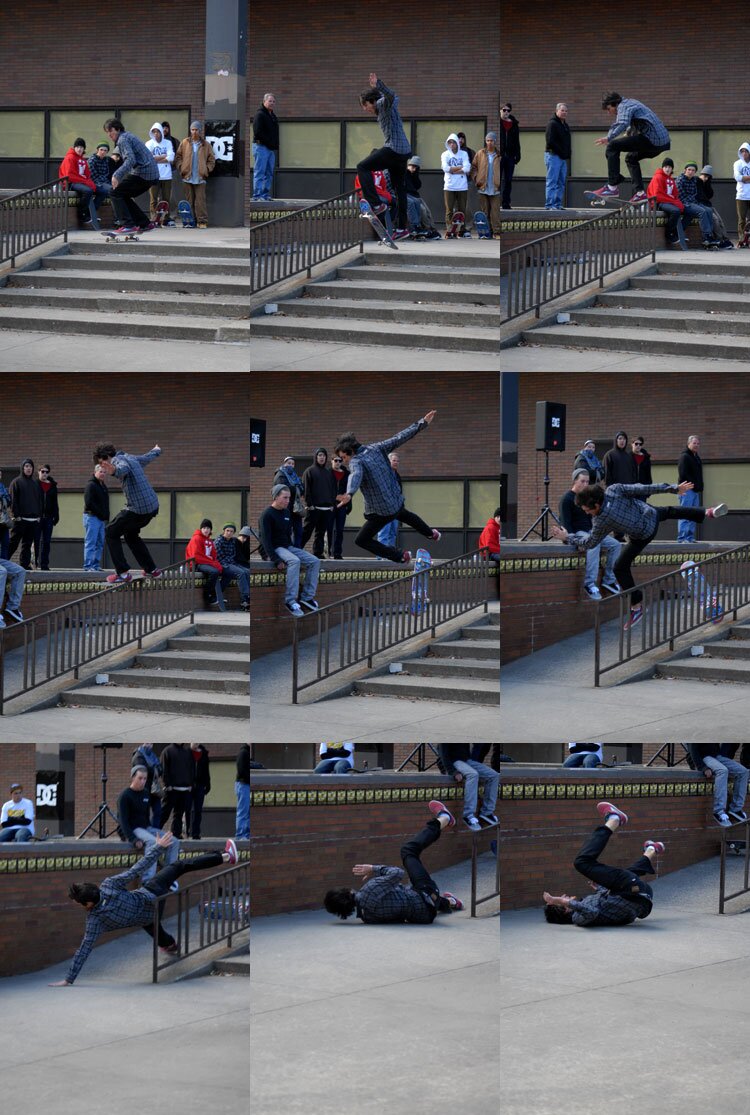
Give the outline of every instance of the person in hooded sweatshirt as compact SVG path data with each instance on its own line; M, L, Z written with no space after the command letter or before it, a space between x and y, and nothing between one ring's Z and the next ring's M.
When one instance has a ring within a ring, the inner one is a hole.
M303 474L303 496L306 509L301 544L304 549L314 531L313 555L322 559L324 555L324 543L333 522L337 496L337 481L328 465L328 454L325 448L321 447L316 450L314 463Z
M57 169L59 178L67 177L69 181L69 190L78 197L77 209L79 220L85 225L92 225L92 212L90 204L92 199L97 210L107 195L92 178L85 154L86 144L83 138L77 137Z
M34 461L30 458L26 458L22 461L20 474L11 482L9 490L13 520L7 557L11 559L20 543L20 565L28 571L31 566L31 550L39 534L44 502L44 494L40 483L34 474Z
M453 215L457 212L466 213L468 198L468 176L471 170L471 163L467 153L460 148L458 137L456 133L451 133L447 138L444 152L441 157L441 167L444 174L444 193L446 238L449 234Z
M632 455L628 449L628 438L625 431L621 430L616 433L612 449L607 452L603 459L605 474L605 488L615 483L632 484L636 482L636 470Z
M666 157L663 161L660 169L655 172L647 187L647 195L650 199L650 205L665 213L666 219L665 237L668 244L679 242L681 248L686 251L687 247L684 231L686 221L684 217L684 207L678 193L676 180L674 178L674 164L672 158Z
M175 155L175 150L171 142L164 136L161 123L157 120L150 129L150 137L145 146L150 150L158 168L160 179L149 188L150 208L150 220L155 223L157 219L157 204L162 200L171 206L172 172L172 165Z
M733 176L736 182L736 206L738 226L738 239L742 240L747 230L748 224L748 212L750 208L750 145L746 142L741 144L738 150L738 158L733 165Z
M595 443L593 439L587 439L584 443L582 450L576 457L573 466L573 472L582 468L586 468L589 473L589 482L592 484L603 482L605 475L605 470L603 464L599 459L596 453Z
M193 534L186 548L186 559L193 560L197 571L202 572L205 578L203 592L203 596L206 607L216 604L221 611L226 611L221 585L221 577L224 569L217 557L215 545L211 538L212 530L212 521L204 517L199 527Z
M501 520L501 508L497 507L493 516L489 518L483 530L480 535L477 545L478 549L487 548L489 559L498 563L500 562Z

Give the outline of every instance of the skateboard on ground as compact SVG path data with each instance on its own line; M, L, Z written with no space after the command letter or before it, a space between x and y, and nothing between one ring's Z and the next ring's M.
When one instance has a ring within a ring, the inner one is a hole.
M618 197L603 197L597 194L596 191L584 191L584 198L589 201L591 207L605 207L610 205L616 208L631 208L635 209L648 204L651 199L645 198L632 203L629 199Z
M99 231L101 230L101 224L98 217L98 213L94 202L94 198L91 197L88 204L89 214L93 231L94 230Z
M163 228L169 218L169 204L165 199L158 202L156 209L156 224Z
M697 563L690 560L683 563L680 568L680 572L688 587L689 594L702 602L705 609L705 618L715 624L721 623L724 613L716 594L712 591L705 577L699 572Z
M360 217L369 221L377 236L383 244L395 250L399 249L385 227L373 211L369 203L364 199L359 201L360 213Z
M190 203L186 200L181 200L178 205L178 212L184 228L194 228L198 226Z
M460 211L456 211L453 215L450 225L445 234L445 238L462 238L465 227L465 214Z
M432 562L430 553L425 549L419 548L416 553L414 568L414 572L422 575L412 578L411 614L420 615L425 609L428 601L427 593L429 580L429 572Z
M113 229L111 230L105 230L100 232L100 235L102 235L107 243L112 242L139 241L140 237L140 233L118 233Z
M478 235L480 239L491 239L492 235L487 217L483 212L477 211L474 215L474 222Z

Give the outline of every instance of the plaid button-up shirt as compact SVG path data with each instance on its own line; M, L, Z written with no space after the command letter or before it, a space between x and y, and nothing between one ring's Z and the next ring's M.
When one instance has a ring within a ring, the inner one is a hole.
M223 534L219 534L214 540L217 559L222 566L232 565L236 564L236 540L233 536L231 539L226 539Z
M368 924L405 923L429 924L434 920L435 909L414 889L401 883L403 876L403 868L380 865L373 865L373 878L364 884L356 894L357 916Z
M592 518L593 525L590 533L580 532L569 533L567 543L581 550L590 549L600 544L604 537L611 532L627 534L631 539L649 539L657 532L659 521L657 509L642 500L653 494L678 491L677 486L663 483L649 485L631 484L614 484L606 489L604 501L598 515Z
M406 136L401 118L398 109L399 97L378 78L377 88L383 95L376 103L378 121L385 138L385 145L398 154L407 155L411 154L411 145Z
M116 453L111 462L115 468L115 476L121 481L126 500L126 508L138 514L151 514L159 510L158 496L146 478L143 467L160 455L161 449L153 449L144 455L133 455L123 452Z
M154 843L144 855L126 872L107 878L99 885L100 901L87 915L84 937L72 961L66 977L68 984L74 982L98 938L102 933L122 928L148 925L153 921L155 895L142 887L132 891L127 889L128 884L141 876L157 859L163 849Z
M607 138L611 140L619 136L629 128L634 127L648 140L656 146L670 146L670 137L667 128L651 109L637 100L624 98L617 107L616 119L607 133Z
M421 419L394 436L381 442L361 446L351 460L349 467L349 478L347 484L347 493L351 496L361 488L365 503L365 514L394 516L405 502L398 479L388 459L388 453L413 437L428 426L424 419Z
M574 899L568 904L572 912L572 920L574 925L585 927L623 925L632 923L638 916L642 917L650 907L650 900L645 894L638 900L611 893L608 889L600 887L592 894L580 900Z

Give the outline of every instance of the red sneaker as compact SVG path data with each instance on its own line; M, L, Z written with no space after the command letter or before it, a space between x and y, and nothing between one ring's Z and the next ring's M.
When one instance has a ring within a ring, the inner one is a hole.
M402 557L402 563L407 563L411 562L412 558L412 552L408 550L404 550Z
M163 570L159 568L155 568L153 571L142 570L144 577L148 577L154 579L160 579L163 575Z
M229 857L229 864L236 865L238 861L238 851L235 842L231 838L226 841L225 848L225 852Z
M428 808L437 818L442 814L446 814L450 819L447 827L451 827L455 826L455 818L443 803L437 800L433 800L429 802Z
M106 581L111 584L120 583L126 583L132 581L132 576L129 571L121 574L114 573L107 576Z
M643 847L644 852L649 848L654 848L657 853L663 853L665 850L665 845L662 841L645 840Z
M628 815L609 802L603 801L596 806L598 812L605 821L610 815L614 815L618 817L621 825L626 825L628 822Z
M458 898L450 892L443 892L442 897L447 900L451 906L451 912L456 912L464 910L464 903Z
M440 540L441 536L441 532L436 529L432 529L432 539L436 542Z

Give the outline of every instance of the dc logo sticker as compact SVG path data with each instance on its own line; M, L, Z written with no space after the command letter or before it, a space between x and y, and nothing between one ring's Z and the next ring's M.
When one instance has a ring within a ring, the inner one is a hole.
M213 149L216 159L223 162L232 162L234 158L234 136L212 136L208 137Z
M37 789L36 803L37 807L51 807L53 808L57 806L57 795L58 787L57 783L49 784L45 784L37 783Z

